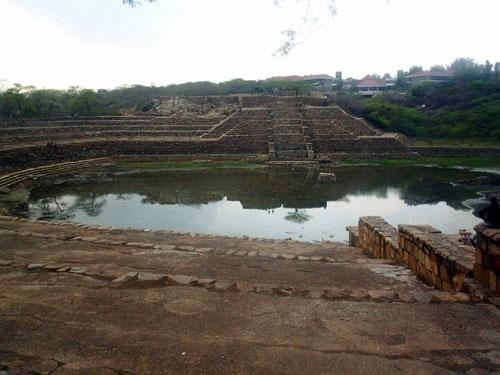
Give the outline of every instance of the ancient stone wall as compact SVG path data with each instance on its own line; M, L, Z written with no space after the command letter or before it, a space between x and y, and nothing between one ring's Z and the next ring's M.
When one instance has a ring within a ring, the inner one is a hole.
M300 160L325 155L336 156L345 154L363 157L408 154L408 147L394 135L381 134L361 120L350 116L326 99L312 97L256 95L216 97L163 98L160 102L170 109L162 116L101 116L52 119L48 121L28 120L17 124L0 122L0 165L2 170L25 166L41 165L45 162L79 160L77 159L123 155L137 156L144 155L195 155L199 158L210 159L210 155L269 154L268 144L273 142L278 155L289 160ZM58 147L45 147L55 143ZM224 113L228 107L232 111Z
M441 157L464 156L500 156L500 147L461 147L439 146L409 146L410 151L417 152L420 156L435 157Z
M332 103L331 99L326 99L309 96L284 96L262 95L249 95L247 96L241 96L241 103L243 108L248 108L265 107L269 108L278 107L290 107L313 106L325 106Z
M209 116L217 116L221 114L228 115L239 107L239 100L238 96L229 95L227 96L196 96L174 97L163 97L159 98L159 103L157 104L151 109L150 113L155 114L169 115L175 113L188 113Z
M400 225L398 230L386 222L382 217L360 217L357 228L349 227L351 246L358 246L374 257L399 261L405 264L417 275L428 283L440 290L448 292L464 292L464 282L466 277L472 277L472 272L474 261L474 252L472 247L463 245L445 235L433 227L425 225Z
M431 226L425 225L399 225L399 246L403 262L407 264L413 272L438 289L449 292L451 291L460 292L464 290L464 285L465 277L473 277L472 271L474 262L474 252L472 247L459 244Z
M484 225L479 225L474 228L477 234L476 238L477 242L474 269L474 278L489 288L493 292L500 294L500 229L491 228Z
M73 143L61 144L54 148L42 146L23 147L0 151L0 171L5 171L21 166L36 166L55 161L67 161L124 155L196 155L200 159L209 159L211 154L230 154L234 155L251 154L267 154L267 140L261 140L234 137L227 140L208 140L196 142L184 141L172 141L168 142L156 141L106 141Z
M312 142L315 152L320 153L340 153L344 152L352 154L372 152L373 153L401 153L408 152L408 149L394 138L388 137L364 137L362 138L347 138L341 139L337 138L333 139L313 139Z
M376 258L398 260L402 260L398 245L398 232L396 228L389 224L383 219L377 216L368 216L359 219L358 227L357 246L368 252L371 255Z

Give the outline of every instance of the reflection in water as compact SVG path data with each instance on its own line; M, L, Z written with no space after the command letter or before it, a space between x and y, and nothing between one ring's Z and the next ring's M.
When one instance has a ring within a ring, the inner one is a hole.
M318 184L312 171L270 170L243 170L149 173L114 176L99 183L81 181L34 189L30 197L29 216L36 217L70 218L78 222L140 228L165 229L229 235L245 235L270 238L290 238L308 240L346 240L345 225L355 225L359 216L378 215L395 224L403 223L430 224L450 234L462 228L472 228L479 220L473 216L471 208L464 206L462 202L477 197L477 190L498 189L499 177L460 170L408 167L354 167L336 169L337 182L333 184Z
M305 210L300 210L296 208L295 207L295 211L291 212L290 212L285 216L285 220L287 220L295 223L300 224L304 223L311 219L311 215L307 214Z

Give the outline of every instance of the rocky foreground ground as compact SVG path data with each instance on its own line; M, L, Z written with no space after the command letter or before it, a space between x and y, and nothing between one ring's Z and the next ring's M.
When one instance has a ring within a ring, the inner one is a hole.
M500 311L493 305L471 301L467 295L442 293L424 285L402 266L383 260L370 259L359 249L336 243L319 244L199 235L185 233L136 231L55 223L33 222L2 217L0 223L0 374L156 374L185 373L206 374L243 373L318 374L325 373L348 374L491 374L500 372Z

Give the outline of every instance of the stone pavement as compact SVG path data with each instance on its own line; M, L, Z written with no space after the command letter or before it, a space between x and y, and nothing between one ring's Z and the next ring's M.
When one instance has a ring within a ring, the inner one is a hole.
M405 267L386 260L369 259L360 249L337 243L319 244L199 235L161 231L137 231L56 223L36 223L2 217L0 224L0 373L95 374L245 373L268 374L326 373L359 374L490 374L500 372L500 311L493 305L470 300L468 295L438 292L420 282Z

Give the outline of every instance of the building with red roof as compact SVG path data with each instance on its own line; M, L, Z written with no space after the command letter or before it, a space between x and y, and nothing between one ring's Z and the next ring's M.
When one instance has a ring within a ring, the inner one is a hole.
M385 79L379 79L374 77L370 75L367 75L355 86L357 91L362 95L367 96L375 96L381 92L386 91L389 87L393 86L393 80L390 81L387 79L388 75L384 76Z

